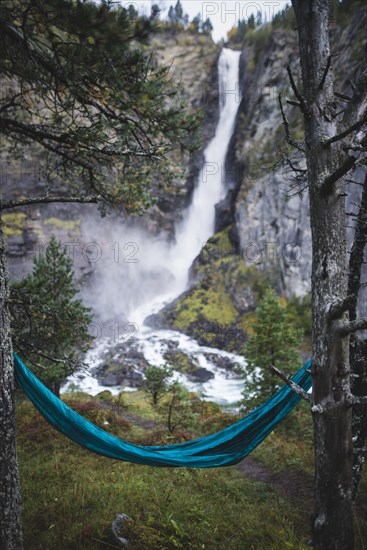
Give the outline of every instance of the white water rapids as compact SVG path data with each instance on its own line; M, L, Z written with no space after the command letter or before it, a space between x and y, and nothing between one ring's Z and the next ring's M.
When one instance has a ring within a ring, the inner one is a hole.
M130 267L130 279L112 270L104 273L101 294L106 289L110 289L110 295L115 293L111 289L119 287L125 305L123 310L117 303L118 299L110 296L111 303L107 307L115 313L126 312L127 299L132 308L129 314L129 320L136 329L134 336L139 342L139 347L150 364L159 366L165 363L164 354L170 344L194 359L199 367L203 367L214 374L214 378L204 383L191 382L183 373L176 376L188 389L201 392L208 399L223 403L233 403L240 399L244 382L229 371L218 367L208 359L208 354L228 358L235 365L245 366L245 361L243 357L220 350L201 346L193 339L177 331L153 329L143 325L145 317L159 311L165 305L177 297L187 288L189 268L206 242L214 234L215 212L215 205L225 197L226 191L224 173L225 159L231 137L240 100L239 91L239 52L223 49L219 61L220 115L215 135L205 150L205 160L194 191L192 201L181 222L175 227L176 243L171 245L147 236L140 243L141 261ZM91 370L90 374L78 373L69 378L62 391L70 390L72 384L77 384L80 389L92 395L107 389L115 393L130 388L112 387L102 387L93 375L93 368L103 361L103 356L117 341L112 342L110 338L100 338L96 347L87 354L86 362ZM153 273L158 282L151 284L146 273ZM125 279L126 288L122 287Z

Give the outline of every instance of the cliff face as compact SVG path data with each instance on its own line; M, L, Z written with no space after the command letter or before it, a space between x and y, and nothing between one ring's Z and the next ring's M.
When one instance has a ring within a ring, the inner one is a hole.
M300 89L300 74L297 35L292 25L285 26L277 28L265 26L249 34L244 43L241 59L241 82L242 96L235 127L226 161L228 196L217 208L216 233L193 264L191 271L191 288L156 316L150 319L151 324L161 327L172 326L195 337L202 343L240 351L252 321L257 299L267 285L271 284L291 303L298 303L298 317L309 318L309 294L311 287L311 264L312 258L308 192L303 172L295 172L293 168L305 171L305 162L300 153L295 154L286 142L284 126L279 103L279 93L293 138L299 142L303 141L302 116L297 106L287 104L287 98L294 99L287 70L289 64L296 84ZM366 52L367 38L364 31L367 21L367 9L363 7L331 28L334 79L337 91L352 97L354 84L358 79ZM350 184L348 188L347 211L357 212L361 191L360 185ZM361 314L365 313L367 302L366 286L361 288ZM353 181L363 181L365 169L361 167L354 172ZM355 110L363 111L364 94ZM309 332L311 325L310 318L303 328ZM303 298L303 306L292 297ZM350 243L353 235L352 228L349 237ZM292 158L292 165L286 160Z
M151 184L151 192L157 199L157 204L142 216L130 219L130 223L146 231L151 235L165 235L169 239L173 237L174 224L190 201L196 178L201 166L205 146L214 134L219 114L218 103L217 65L220 49L208 35L164 29L155 35L147 48L148 54L153 50L157 63L171 66L171 75L180 87L189 106L202 111L203 117L201 132L202 148L196 153L191 155L178 153L172 160L178 167L178 176L167 185L157 177ZM9 271L12 278L19 278L31 270L33 257L41 252L53 232L60 241L67 244L72 255L77 280L81 282L93 272L93 257L96 252L96 248L85 246L91 241L88 228L101 223L99 213L95 205L57 204L46 204L41 206L27 207L6 212L3 216L7 241ZM28 157L15 162L10 166L2 164L1 189L4 200L43 195L47 190L47 185L41 176L39 153L32 150ZM127 219L113 217L116 228ZM111 245L116 239L116 235L111 235Z
M181 210L189 205L194 185L203 161L203 152L207 144L214 135L219 115L218 73L217 64L220 53L220 48L214 44L210 36L202 34L173 30L169 28L163 28L159 34L153 39L150 48L159 64L171 67L170 74L179 87L188 105L197 110L204 116L200 134L202 148L194 154L185 154L178 158L173 158L174 163L178 161L183 171L183 175L178 177L168 185L162 185L158 178L152 182L152 194L158 198L157 208L150 211L143 219L149 219L148 226L150 232L157 233L161 232L163 226L173 233L173 224ZM158 213L156 221L154 212Z
M283 105L293 137L302 142L301 114L297 108L286 103L287 98L294 99L287 73L288 64L299 86L298 47L296 33L289 29L276 29L268 36L266 45L255 64L256 46L256 33L251 43L247 43L242 51L243 75L243 100L237 120L231 154L237 165L237 172L243 176L237 188L238 192L234 206L235 240L247 263L256 263L259 268L275 274L281 292L288 297L294 294L302 296L310 291L311 273L311 240L308 197L306 181L296 185L295 173L284 158L293 151L286 143L278 97L281 92ZM345 28L335 24L331 31L334 79L337 91L349 96L353 95L353 85L358 79L361 63L366 54L367 37L364 31L367 21L367 8L359 8ZM357 211L352 207L360 202L360 185L349 185L346 210ZM292 157L294 165L301 169L305 168L304 162L293 152ZM362 181L364 170L360 169L352 176L357 181Z

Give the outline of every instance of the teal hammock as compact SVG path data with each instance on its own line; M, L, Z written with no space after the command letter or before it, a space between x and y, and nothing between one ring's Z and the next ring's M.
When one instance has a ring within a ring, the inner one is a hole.
M108 433L82 417L52 393L25 365L14 352L15 370L15 377L18 385L30 399L39 411L52 426L76 443L96 453L111 458L151 466L204 468L234 465L242 460L272 432L279 422L285 418L299 402L300 398L288 385L283 386L270 398L240 421L214 434L183 443L164 446L139 446L124 441ZM311 378L309 371L311 359L291 379L307 392L311 386Z

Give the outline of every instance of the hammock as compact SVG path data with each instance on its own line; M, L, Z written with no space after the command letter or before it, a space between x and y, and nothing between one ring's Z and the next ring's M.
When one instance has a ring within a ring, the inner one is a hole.
M214 434L183 443L164 446L139 446L124 441L108 433L82 417L52 393L25 365L14 352L15 370L15 377L18 385L50 424L73 441L82 446L98 454L111 458L144 465L166 467L183 467L204 468L235 465L244 458L272 432L279 422L285 418L298 403L301 398L287 385L283 386L270 398L237 423ZM291 379L307 392L311 386L311 377L308 371L311 365L311 359Z

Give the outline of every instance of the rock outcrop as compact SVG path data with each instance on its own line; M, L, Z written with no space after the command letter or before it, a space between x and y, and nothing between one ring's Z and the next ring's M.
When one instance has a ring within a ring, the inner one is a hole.
M245 44L242 54L242 77L243 97L229 154L237 166L236 172L242 175L234 205L235 238L241 250L246 251L249 246L258 267L270 273L278 283L280 293L289 297L294 294L301 296L309 292L311 283L311 238L309 216L309 205L306 181L296 182L295 173L287 162L286 157L292 154L293 163L300 169L305 169L305 164L286 143L283 122L279 105L280 93L293 138L302 143L303 137L301 113L298 108L286 103L287 98L293 98L287 70L288 65L298 85L300 77L297 36L295 31L289 28L277 28L266 37L266 30L260 28ZM357 81L360 68L367 47L367 38L363 30L367 22L367 9L361 6L350 18L349 25L343 21L334 23L331 28L331 43L333 54L333 69L338 91L348 96L353 95L353 82ZM351 184L348 189L347 210L351 212L360 199L360 186ZM363 169L353 175L353 180L362 181ZM257 41L265 44L261 52L257 53Z

